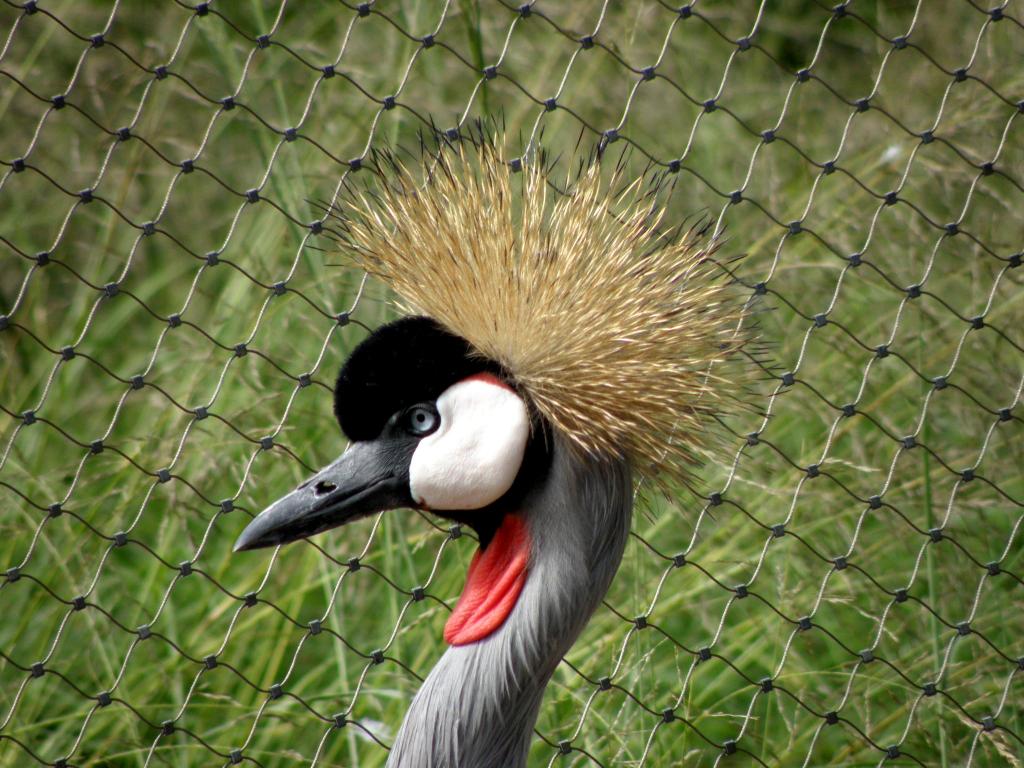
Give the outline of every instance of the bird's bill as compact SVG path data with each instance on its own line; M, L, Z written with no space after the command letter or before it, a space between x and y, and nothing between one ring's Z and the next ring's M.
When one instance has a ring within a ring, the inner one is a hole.
M313 535L384 510L412 505L407 474L387 442L354 442L340 457L290 493L274 502L251 521L236 541L234 548L236 552L278 545Z

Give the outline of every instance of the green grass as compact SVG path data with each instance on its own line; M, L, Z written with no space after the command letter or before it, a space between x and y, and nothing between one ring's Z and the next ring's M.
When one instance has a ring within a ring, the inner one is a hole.
M410 512L393 513L272 553L231 554L231 545L250 515L344 448L329 411L332 377L349 349L394 311L382 288L369 284L344 328L329 315L351 309L361 282L326 239L305 230L365 145L415 147L426 118L446 129L467 113L501 120L516 152L539 124L544 146L564 162L612 126L637 145L625 160L639 174L651 156L684 159L668 203L676 220L705 216L725 229L723 253L746 284L766 283L757 314L768 363L755 403L771 415L733 418L726 450L698 471L699 493L722 492L718 507L690 492L670 501L642 497L624 564L607 600L555 676L542 711L530 765L713 766L727 739L769 765L877 766L890 744L932 766L988 766L1024 763L1024 677L1012 660L1024 655L1020 386L1024 372L1021 273L1005 260L1020 249L1024 134L1012 103L1024 97L1024 80L1012 63L1024 35L1012 18L986 26L965 82L952 85L952 71L970 61L986 16L967 4L923 5L908 49L895 51L867 26L891 38L906 31L913 3L854 3L858 18L834 19L814 59L828 11L797 0L767 6L752 51L728 43L750 33L755 10L719 2L684 20L658 3L610 4L593 49L580 52L558 90L577 45L537 15L521 20L498 3L455 2L429 50L400 33L435 34L443 2L379 2L367 18L335 2L272 5L235 0L200 18L177 6L121 5L101 47L85 55L65 109L48 112L41 98L64 92L86 46L47 16L0 6L1 40L17 24L0 66L0 308L13 322L0 337L0 568L20 566L21 579L0 582L0 765L68 762L91 766L226 764L232 748L265 765L383 766L391 739L420 680L444 650L440 632L475 545L468 535L450 542L445 525ZM68 1L39 4L83 36L105 28L106 4ZM573 36L592 33L601 5L541 3L536 7ZM156 82L113 46L150 68L170 60L171 77ZM656 62L668 35L657 78L630 93L642 68ZM496 78L476 88L479 71L505 52ZM96 183L100 201L75 205L75 193ZM379 99L398 92L397 108L383 112L360 88ZM132 123L133 139L119 144L106 132ZM839 153L837 173L821 176L816 164ZM980 734L976 721L998 711L996 731ZM795 87L792 73L813 61L811 81ZM939 227L954 220L969 234L943 238ZM323 719L341 711L353 722L339 731ZM197 155L196 171L184 175L171 164ZM953 472L977 465L978 480L960 483ZM226 112L210 101L231 94L241 106ZM997 174L982 176L974 166L997 156ZM271 29L274 45L259 51L251 39ZM910 301L901 289L923 281L926 294ZM926 145L893 122L939 137ZM873 106L854 115L853 100L872 93ZM884 207L876 195L897 189L901 202ZM944 693L922 698L920 686L934 679ZM652 627L638 632L628 620L648 613ZM858 250L867 263L853 269L842 257ZM326 80L314 69L333 62L340 74ZM952 625L968 619L977 632L961 637ZM299 127L294 143L268 127ZM565 107L548 113L525 92ZM28 170L14 174L10 161L27 153ZM994 560L1008 573L989 578L983 564ZM786 237L785 224L798 219L807 232ZM926 531L940 525L948 538L930 544ZM247 205L243 192L259 186L262 202ZM427 585L428 600L410 602L414 586ZM120 294L103 300L99 288L114 281ZM721 764L754 764L743 750ZM932 451L899 447L907 434ZM791 621L806 615L814 628L800 633ZM966 319L984 313L986 327L973 331ZM836 571L829 560L843 554L852 566ZM276 448L261 452L258 439L273 434ZM795 371L792 387L767 378ZM661 556L687 552L684 568ZM560 739L579 750L558 758ZM168 719L178 732L156 738ZM670 706L679 720L658 725Z

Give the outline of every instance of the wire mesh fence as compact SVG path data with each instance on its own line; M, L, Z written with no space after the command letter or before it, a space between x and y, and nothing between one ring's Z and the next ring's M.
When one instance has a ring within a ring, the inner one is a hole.
M442 652L441 630L476 545L470 532L415 513L392 513L278 552L231 555L231 544L252 514L344 448L330 415L331 378L348 350L392 312L382 290L337 263L317 202L330 201L377 147L410 145L424 131L455 137L475 117L500 115L513 153L540 141L554 155L595 143L628 147L627 162L666 175L678 219L703 215L724 238L731 269L759 306L760 337L771 346L761 413L730 419L731 453L701 469L692 498L641 501L623 566L607 599L548 687L530 759L536 765L1024 765L1024 491L1022 251L1024 247L1024 18L1018 8L960 3L698 3L304 2L121 3L6 1L0 5L0 356L0 510L0 761L5 765L381 765L413 691Z

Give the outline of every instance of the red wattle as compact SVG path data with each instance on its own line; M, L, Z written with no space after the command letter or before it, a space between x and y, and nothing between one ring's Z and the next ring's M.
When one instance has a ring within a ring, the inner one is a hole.
M444 638L450 645L466 645L486 638L502 625L513 609L525 583L530 549L530 538L521 516L508 514L487 547L476 552L469 567L463 592L445 627Z

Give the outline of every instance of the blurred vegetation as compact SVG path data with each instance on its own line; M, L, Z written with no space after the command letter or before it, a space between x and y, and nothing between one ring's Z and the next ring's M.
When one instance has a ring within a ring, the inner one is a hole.
M725 234L723 253L746 286L765 285L757 319L770 356L759 415L732 419L730 451L700 469L698 489L670 502L642 497L625 562L606 602L548 688L531 765L714 765L728 739L741 750L722 764L876 766L899 743L887 765L1024 765L1024 658L1021 383L1024 372L1021 273L1009 259L1024 246L1024 129L1015 103L1024 97L1023 28L1010 7L998 23L970 3L854 2L842 17L809 0L764 4L700 3L688 19L662 3L539 2L529 17L494 1L380 0L365 17L344 3L218 0L204 16L183 5L45 0L34 14L0 4L0 312L11 317L0 336L0 566L20 570L0 586L0 763L114 766L227 764L232 749L263 765L380 766L417 684L444 650L440 632L476 545L425 516L400 511L275 553L230 554L247 517L344 448L330 414L331 379L348 350L394 311L383 290L349 271L327 237L309 231L352 161L372 147L415 147L422 132L482 116L502 121L513 153L534 136L567 165L614 127L634 172L664 173L678 221L703 217ZM344 711L350 724L335 730L328 718ZM629 620L641 614L654 626L639 632ZM982 733L977 723L993 714L998 728ZM414 586L426 584L427 600L411 601ZM595 47L575 42L598 27ZM912 28L907 48L888 43ZM659 725L670 706L679 719Z

